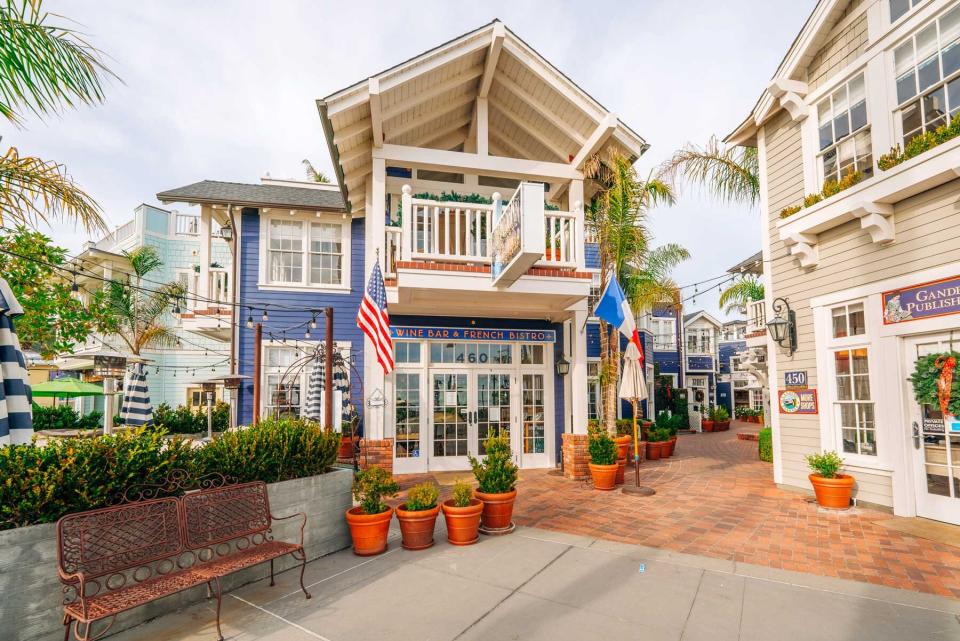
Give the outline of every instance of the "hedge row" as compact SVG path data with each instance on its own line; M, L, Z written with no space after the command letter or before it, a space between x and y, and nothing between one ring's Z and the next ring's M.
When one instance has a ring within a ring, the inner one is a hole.
M262 421L258 426L225 434L210 444L195 448L180 438L166 438L163 429L144 430L90 438L57 439L45 446L19 445L0 448L0 530L55 521L65 514L116 504L121 501L127 488L160 483L172 470L181 469L196 477L219 472L238 482L258 480L273 482L322 474L335 462L340 440L339 433L327 433L316 423L284 419Z

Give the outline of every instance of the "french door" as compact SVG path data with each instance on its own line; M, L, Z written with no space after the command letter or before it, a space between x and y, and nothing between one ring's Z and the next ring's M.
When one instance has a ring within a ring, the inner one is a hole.
M477 455L476 442L477 427L473 419L473 388L470 371L462 370L441 370L431 369L429 374L431 405L427 434L430 440L428 451L428 467L432 470L450 470L463 469L469 466L467 454Z
M918 516L960 525L960 418L943 416L938 405L920 404L916 402L909 381L905 388L905 398L909 411L909 422L908 426L914 472L917 512ZM918 358L932 354L948 351L960 351L960 345L945 334L914 338L906 341L906 373L912 373Z

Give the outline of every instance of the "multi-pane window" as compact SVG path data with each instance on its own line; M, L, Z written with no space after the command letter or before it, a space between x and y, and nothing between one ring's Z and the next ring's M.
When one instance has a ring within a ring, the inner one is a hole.
M435 364L488 364L512 364L512 346L507 343L435 343L430 343L430 363Z
M665 318L653 317L651 320L651 325L654 336L654 350L669 351L676 350L676 340L674 328L674 319L670 318Z
M890 22L892 23L897 21L912 9L919 4L922 0L888 0L890 13Z
M459 374L433 374L433 456L466 456L468 452L467 391L467 373Z
M873 171L872 149L867 115L864 76L860 74L838 88L817 104L820 159L823 180L839 180L849 173L859 171L865 175L870 175Z
M522 378L523 432L523 454L541 454L545 452L545 414L544 391L544 376L540 374L524 374Z
M394 386L395 392L395 412L396 424L395 449L397 458L416 458L420 456L420 416L421 410L420 387L420 374L416 373L397 372Z
M594 272L591 276L591 284L588 299L588 314L593 317L601 292L601 287L600 272Z
M713 329L701 328L699 329L691 329L687 331L687 349L688 353L692 353L707 354L712 353L713 337Z
M484 443L489 436L505 436L509 438L511 413L510 374L478 374L477 379L477 427L478 449L481 455L486 454Z
M394 356L396 364L419 364L421 361L421 344L418 342L394 341Z
M521 364L526 365L542 365L544 362L544 346L541 344L525 344L521 346Z
M280 284L325 285L340 286L344 284L344 266L343 225L336 223L314 222L307 223L299 220L271 219L268 225L267 250L268 282Z
M834 338L842 338L853 336L861 335L865 333L865 326L864 307L862 302L853 304L836 307L831 310L832 333Z
M868 360L868 350L864 347L834 351L835 380L836 390L835 413L840 426L844 452L872 456L876 456L876 427L874 413L874 405L871 399Z
M599 366L599 362L588 362L587 367L588 412L588 419L593 420L598 419L600 415L600 393Z
M910 38L894 51L898 112L904 146L922 132L934 130L954 117L960 108L960 4L937 20L933 21Z

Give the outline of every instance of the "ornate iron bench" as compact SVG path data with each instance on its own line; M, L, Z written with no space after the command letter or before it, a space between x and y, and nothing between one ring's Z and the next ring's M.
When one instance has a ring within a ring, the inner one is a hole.
M255 482L202 489L179 497L153 498L160 488L139 492L134 500L115 506L67 515L58 520L58 574L63 585L65 641L69 641L71 626L78 641L92 641L106 635L119 613L199 585L207 585L209 596L216 598L216 622L219 641L223 641L220 625L221 577L269 561L271 582L274 586L274 560L288 554L301 562L300 585L307 599L311 597L303 582L306 559L303 543L306 516L303 512L283 517L271 516L265 482ZM274 541L271 530L272 521L290 519L300 516L300 543ZM104 629L93 635L93 623L109 619ZM182 476L163 489L166 494L186 477Z

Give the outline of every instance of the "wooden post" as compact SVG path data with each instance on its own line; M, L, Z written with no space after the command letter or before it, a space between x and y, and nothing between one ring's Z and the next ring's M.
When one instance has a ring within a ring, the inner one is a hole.
M333 421L333 363L334 337L333 322L334 312L333 307L325 307L326 324L325 349L325 373L324 388L325 392L324 413L324 430L329 431L334 430Z
M252 423L255 427L259 423L262 373L261 372L262 332L262 323L255 324L254 348L253 385L253 406Z

